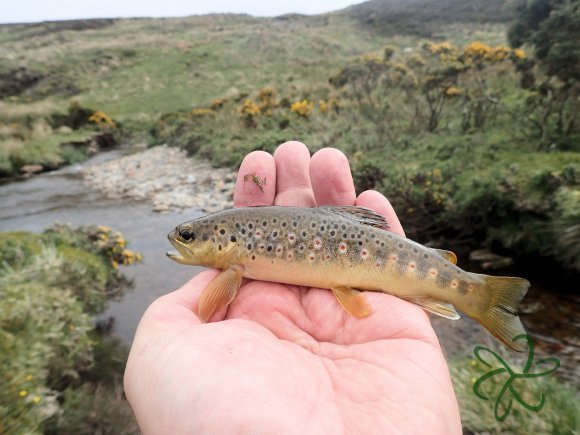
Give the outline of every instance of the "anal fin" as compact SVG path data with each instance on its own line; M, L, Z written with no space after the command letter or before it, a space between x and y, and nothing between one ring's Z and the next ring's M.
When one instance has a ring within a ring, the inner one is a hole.
M433 299L425 297L415 297L413 298L407 298L408 301L416 304L420 306L427 311L445 318L452 320L456 320L462 317L458 314L453 305Z
M355 317L360 318L366 317L373 313L369 304L359 290L344 286L339 286L331 288L331 289L342 307L350 314Z
M224 270L211 281L203 291L199 302L198 315L202 323L206 323L216 311L230 304L235 297L242 281L242 269L238 266L231 266Z

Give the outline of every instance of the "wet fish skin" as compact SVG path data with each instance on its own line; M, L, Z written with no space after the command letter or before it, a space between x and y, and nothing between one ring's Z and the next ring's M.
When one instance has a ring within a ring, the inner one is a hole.
M207 321L216 310L230 303L234 298L243 277L260 280L331 289L342 306L354 316L365 317L373 311L359 290L386 292L417 304L434 313L452 319L459 318L455 307L481 323L494 335L515 350L524 350L521 344L511 339L525 331L517 315L517 306L527 291L529 283L522 278L496 277L466 272L456 266L454 254L429 248L386 230L388 224L383 217L368 209L347 206L304 208L272 206L239 208L216 213L183 223L169 233L168 237L178 253L168 253L169 257L181 263L225 269L204 291L200 303L200 320Z

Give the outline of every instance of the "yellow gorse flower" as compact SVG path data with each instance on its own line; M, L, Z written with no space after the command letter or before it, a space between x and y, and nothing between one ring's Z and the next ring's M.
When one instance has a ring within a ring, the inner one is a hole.
M460 88L454 86L450 86L445 92L446 96L450 97L454 97L462 94L463 92L464 91Z
M115 128L116 126L115 122L107 115L104 112L100 111L96 111L89 117L88 121L96 124L100 127L102 127Z
M190 112L191 116L196 117L202 117L215 116L216 113L215 110L208 108L198 107L200 108L195 108Z
M260 114L260 110L257 104L253 101L249 99L247 99L239 110L242 115L244 115L254 117Z
M519 48L513 50L513 55L518 59L522 59L526 58L526 54L524 50Z
M290 110L295 113L302 117L307 118L312 114L314 106L314 102L310 102L306 99L304 99L304 100L296 102L292 104Z

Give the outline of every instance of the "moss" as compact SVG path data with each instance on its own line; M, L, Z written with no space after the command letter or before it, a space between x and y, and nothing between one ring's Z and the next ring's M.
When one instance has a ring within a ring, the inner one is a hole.
M43 242L41 236L23 231L15 231L11 232L0 232L0 264L3 263L7 264L12 267L16 267L26 262L34 255L39 254L43 246Z

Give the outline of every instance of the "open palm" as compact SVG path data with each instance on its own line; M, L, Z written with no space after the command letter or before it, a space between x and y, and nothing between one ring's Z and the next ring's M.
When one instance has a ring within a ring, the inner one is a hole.
M365 292L374 314L364 319L351 318L340 306L330 291L257 281L245 281L228 310L216 313L208 324L201 324L196 314L201 292L218 271L210 270L198 275L182 288L155 301L141 320L131 351L125 376L126 393L144 433L250 433L255 434L286 433L319 434L336 433L461 433L459 414L446 363L427 315L418 307L386 294ZM273 157L263 152L248 154L240 169L234 199L236 206L255 205L283 205L308 206L331 204L356 204L371 208L387 217L393 231L404 233L388 200L376 192L366 192L356 198L347 159L334 149L321 150L311 158L305 146L294 141L280 146ZM243 176L253 172L266 179L264 191Z

